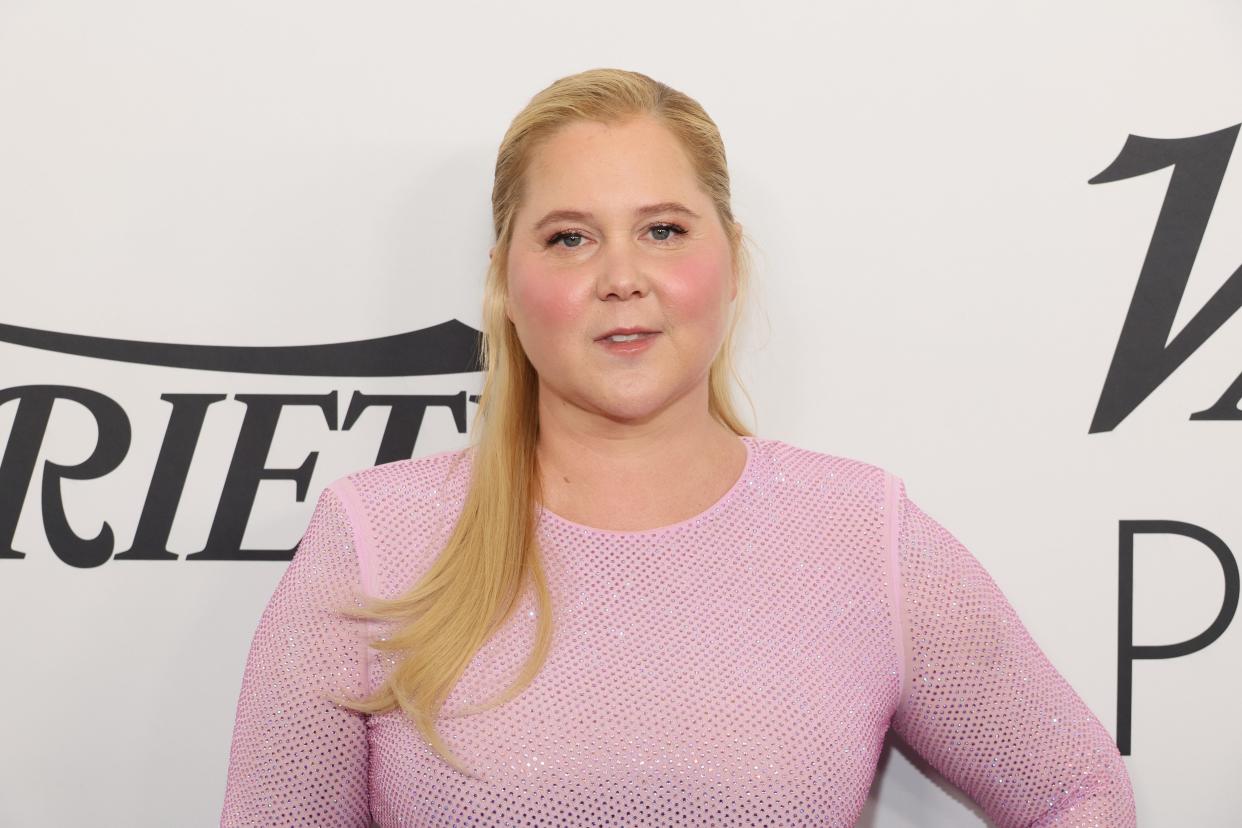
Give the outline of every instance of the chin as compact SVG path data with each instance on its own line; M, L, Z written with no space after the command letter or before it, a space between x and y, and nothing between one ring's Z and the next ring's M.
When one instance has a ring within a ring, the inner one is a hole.
M667 398L644 394L627 394L621 389L610 389L608 393L591 401L597 411L611 419L640 421L658 414L668 403Z
M663 409L659 406L648 406L619 403L611 404L605 403L597 406L598 411L611 420L640 422L651 418L656 415Z
M676 402L677 395L665 389L660 393L650 390L644 392L636 390L629 394L620 389L610 389L610 393L597 401L597 408L611 418L617 420L642 421L650 419L658 415Z

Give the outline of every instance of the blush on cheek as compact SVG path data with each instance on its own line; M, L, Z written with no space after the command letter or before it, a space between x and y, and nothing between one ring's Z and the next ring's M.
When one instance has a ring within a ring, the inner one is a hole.
M581 310L576 308L570 280L555 278L555 274L510 265L508 291L515 315L525 320L528 326L541 335L545 333L549 336L567 329L581 314Z
M666 295L670 303L676 306L676 314L686 322L690 322L719 314L722 306L727 306L730 292L730 262L727 254L723 257L714 251L705 251L670 262L663 281Z

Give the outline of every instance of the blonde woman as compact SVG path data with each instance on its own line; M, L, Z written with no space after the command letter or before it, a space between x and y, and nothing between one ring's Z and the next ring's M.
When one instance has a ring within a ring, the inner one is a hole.
M742 227L732 214L725 152L715 124L693 99L639 73L599 68L564 78L537 94L513 121L498 152L493 193L494 234L483 312L485 380L469 447L368 468L332 482L322 493L302 542L263 614L248 657L238 707L221 825L361 826L854 825L866 799L886 732L892 728L1001 826L1134 826L1131 785L1112 738L1036 645L994 582L967 549L909 498L901 477L861 460L819 453L751 434L734 409L732 349L749 275Z

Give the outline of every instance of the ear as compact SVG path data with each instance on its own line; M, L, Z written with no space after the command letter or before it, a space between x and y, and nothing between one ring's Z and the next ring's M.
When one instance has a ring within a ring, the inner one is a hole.
M736 268L734 268L732 275L731 301L736 299L737 293L738 277ZM741 245L742 232L743 228L741 223L735 220L734 224L736 235L739 240L738 244Z
M496 246L493 244L489 250L488 256L490 261L494 256Z

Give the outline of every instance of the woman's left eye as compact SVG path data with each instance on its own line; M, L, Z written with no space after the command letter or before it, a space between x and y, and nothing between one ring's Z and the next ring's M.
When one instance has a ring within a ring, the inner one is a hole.
M663 232L667 235L658 236L656 241L666 241L675 235L684 235L687 231L683 228L674 224L657 224L649 228L647 232Z

